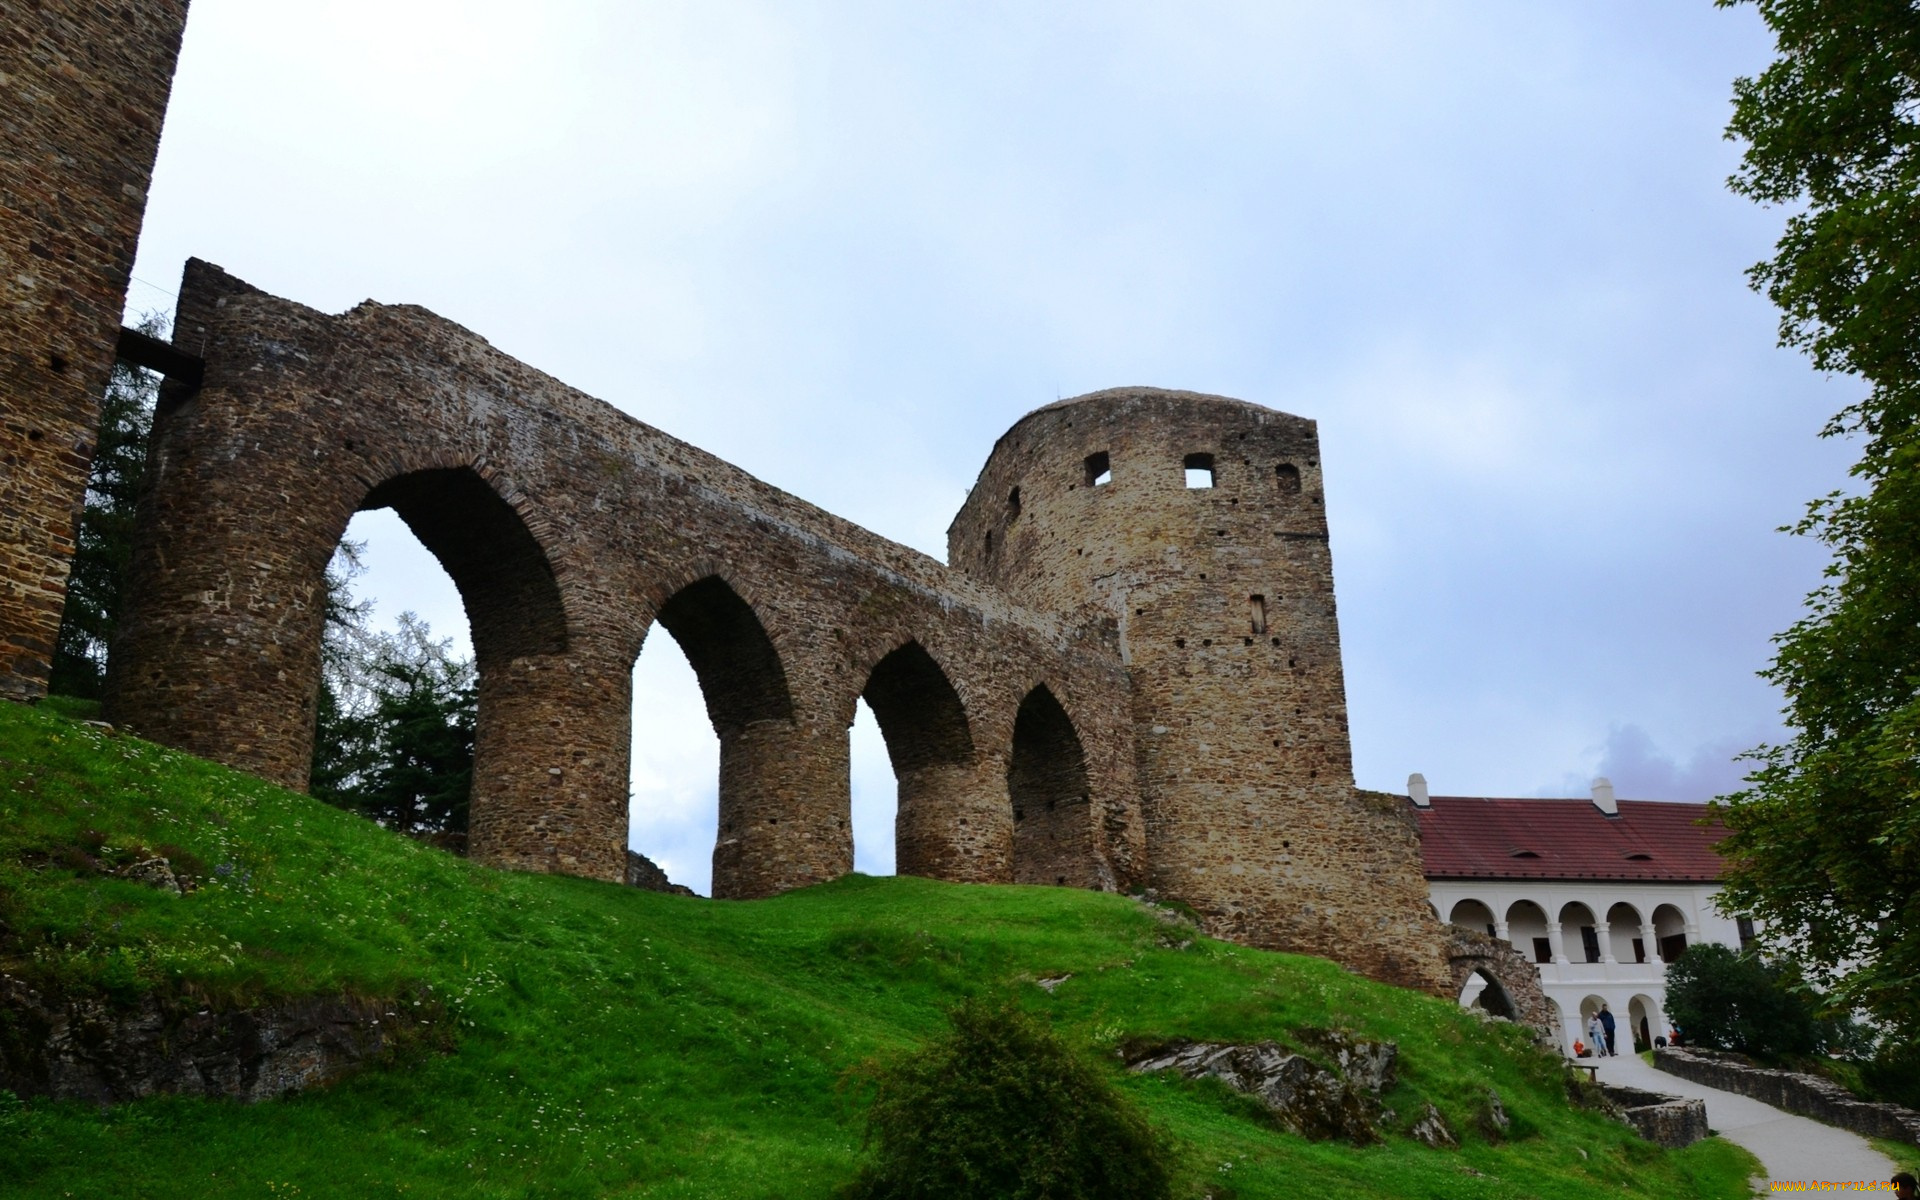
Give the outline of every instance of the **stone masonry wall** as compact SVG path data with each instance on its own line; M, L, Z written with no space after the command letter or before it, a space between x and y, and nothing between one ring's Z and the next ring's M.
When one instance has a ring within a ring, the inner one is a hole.
M1034 613L920 555L811 506L509 358L473 334L418 308L368 303L334 317L261 293L207 264L188 264L174 336L203 350L205 387L158 413L127 612L109 662L109 717L155 739L300 788L311 757L326 564L356 509L392 506L447 569L466 603L480 676L470 852L485 862L618 880L625 876L631 667L652 626L664 626L693 664L721 743L720 835L713 863L716 896L762 896L850 870L848 731L860 695L873 706L900 781L899 869L959 881L1027 879L1008 789L1034 762L1079 781L1058 811L1046 882L1120 888L1137 877L1142 851L1126 678L1111 635ZM1053 721L1017 720L1036 706Z
M187 12L186 0L36 0L0 6L0 697L31 700L45 690L95 438L100 400L109 375L150 179Z
M1736 1056L1684 1047L1656 1047L1653 1053L1656 1068L1700 1084L1753 1098L1781 1109L1866 1136L1885 1138L1920 1146L1920 1113L1896 1104L1863 1101L1832 1081L1801 1073L1757 1066Z
M1030 413L999 441L949 533L949 562L1025 605L1116 636L1130 682L1135 761L1153 886L1199 910L1210 932L1236 940L1331 957L1378 977L1438 992L1448 984L1440 929L1429 909L1418 844L1391 812L1357 794L1353 784L1338 633L1316 429L1311 421L1227 398L1136 387L1095 393ZM1211 472L1211 487L1188 487L1187 469Z

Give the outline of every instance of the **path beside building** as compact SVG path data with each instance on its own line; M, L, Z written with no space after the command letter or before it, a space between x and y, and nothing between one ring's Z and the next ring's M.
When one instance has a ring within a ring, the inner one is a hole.
M1887 1181L1898 1167L1857 1134L1792 1114L1750 1098L1705 1086L1655 1069L1635 1055L1626 1054L1599 1060L1600 1081L1706 1101L1708 1123L1715 1132L1755 1154L1765 1168L1770 1181Z

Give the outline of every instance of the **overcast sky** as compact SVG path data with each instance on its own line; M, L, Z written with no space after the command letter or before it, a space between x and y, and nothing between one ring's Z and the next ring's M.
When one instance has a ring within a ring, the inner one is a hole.
M1623 797L1700 800L1738 785L1736 753L1777 734L1779 696L1755 677L1823 565L1819 547L1776 533L1813 496L1844 485L1853 449L1816 433L1858 390L1775 348L1775 312L1743 280L1783 220L1725 191L1738 148L1722 139L1732 78L1764 67L1771 43L1752 10L1716 11L1704 0L1408 3L608 3L375 0L290 5L194 0L154 183L130 307L170 309L183 259L198 255L272 292L333 312L367 299L426 305L531 364L881 534L944 558L944 532L998 434L1035 406L1111 385L1159 385L1232 395L1319 421L1358 783L1397 792L1419 770L1439 795L1576 795L1605 772ZM634 845L704 892L713 837L717 750L686 664L663 633L649 638L637 672ZM410 608L464 641L458 596L397 520L358 518L382 615ZM891 871L892 779L865 710L855 732L856 848L861 870Z

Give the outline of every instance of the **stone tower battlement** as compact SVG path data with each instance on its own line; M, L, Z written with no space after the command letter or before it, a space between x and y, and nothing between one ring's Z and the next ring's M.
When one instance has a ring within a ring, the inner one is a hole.
M1317 430L1312 421L1229 398L1149 388L1121 388L1056 403L1027 415L999 440L949 533L949 562L1028 606L1112 631L1129 680L1135 760L1151 883L1199 910L1211 931L1237 940L1311 950L1387 976L1429 920L1416 831L1360 798L1354 787Z

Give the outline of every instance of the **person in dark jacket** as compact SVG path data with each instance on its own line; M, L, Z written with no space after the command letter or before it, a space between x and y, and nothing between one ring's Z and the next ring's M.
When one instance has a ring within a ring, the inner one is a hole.
M1615 1043L1616 1019L1604 1002L1600 1007L1599 1018L1604 1034L1607 1055L1611 1056L1617 1054Z

